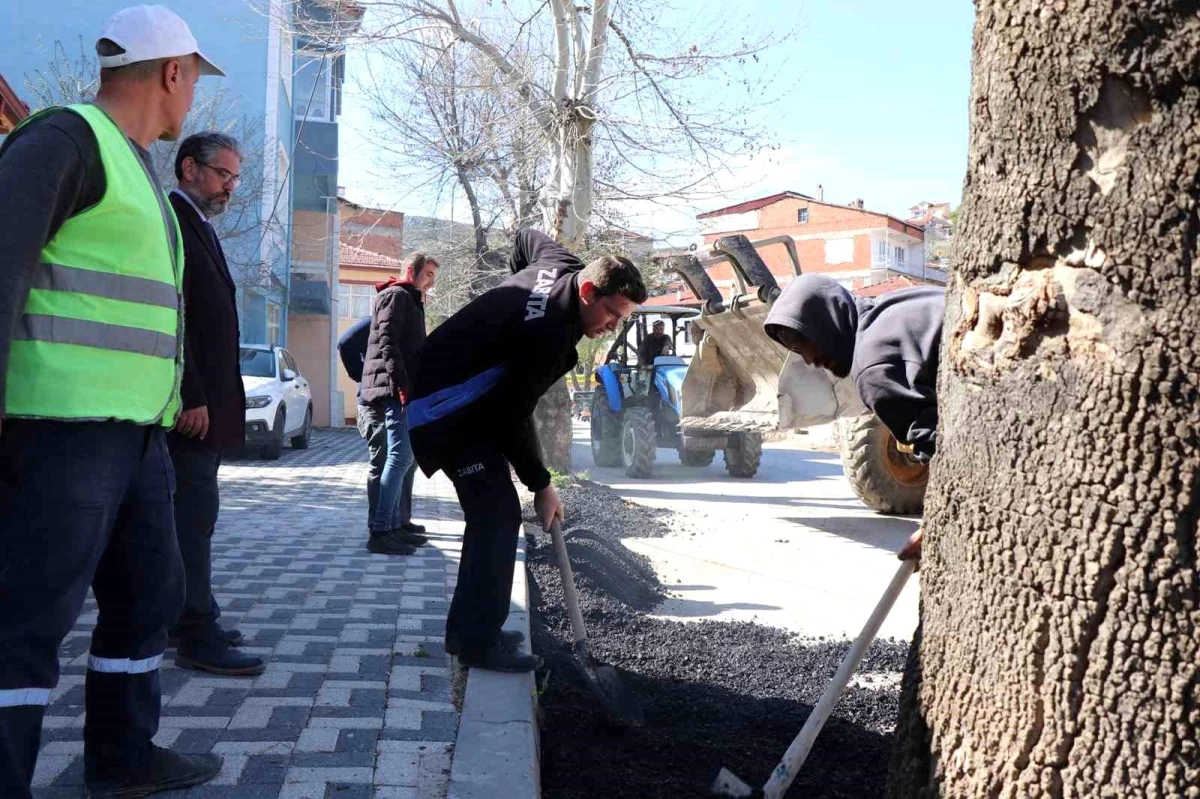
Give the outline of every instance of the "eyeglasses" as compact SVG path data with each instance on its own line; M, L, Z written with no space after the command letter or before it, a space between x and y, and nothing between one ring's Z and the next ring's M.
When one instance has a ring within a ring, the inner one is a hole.
M237 188L240 184L240 175L231 172L223 168L217 167L202 161L197 160L196 163L215 172L221 180L223 185L229 185L233 188Z

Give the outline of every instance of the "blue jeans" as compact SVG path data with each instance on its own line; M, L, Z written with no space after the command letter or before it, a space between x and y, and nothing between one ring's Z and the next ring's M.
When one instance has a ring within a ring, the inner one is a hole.
M370 524L371 535L379 535L395 530L408 520L404 518L403 496L405 484L414 461L407 425L407 418L403 407L397 399L387 399L375 404L375 409L383 411L387 440L387 455L380 480L377 506Z

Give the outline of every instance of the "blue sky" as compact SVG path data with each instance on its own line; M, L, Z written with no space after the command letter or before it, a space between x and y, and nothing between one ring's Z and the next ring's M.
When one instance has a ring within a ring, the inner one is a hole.
M796 28L796 35L787 45L786 79L794 81L787 97L768 110L778 148L760 155L729 179L729 204L787 189L815 195L817 184L823 184L828 201L844 203L861 197L868 208L899 214L919 200L959 202L966 161L970 55L974 6L966 0L927 0L923 3L899 3L894 0L816 0L805 4L783 0L742 0L735 5L738 16L755 15L766 30ZM413 215L450 215L449 202L438 203L389 183L372 167L369 125L351 85L363 55L351 54L341 148L340 180L351 199L378 204ZM699 208L678 204L668 209L639 210L632 226L641 230L673 231L676 241L696 212L726 204L718 201ZM461 218L462 202L457 202L454 215Z

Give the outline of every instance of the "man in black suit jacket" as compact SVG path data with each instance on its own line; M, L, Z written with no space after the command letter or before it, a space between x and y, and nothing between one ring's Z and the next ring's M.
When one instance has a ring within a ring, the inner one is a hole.
M184 609L171 637L178 640L176 661L179 666L225 675L257 675L265 669L262 659L235 650L242 637L238 631L222 629L217 621L220 612L211 588L211 542L219 509L217 474L223 452L244 444L245 398L240 372L240 343L235 286L211 219L224 211L239 181L240 157L237 141L221 133L207 132L188 137L179 147L174 169L180 185L170 196L183 236L185 255L184 291L185 307L185 365L181 388L183 411L168 442L176 474L175 515L177 533L187 581Z

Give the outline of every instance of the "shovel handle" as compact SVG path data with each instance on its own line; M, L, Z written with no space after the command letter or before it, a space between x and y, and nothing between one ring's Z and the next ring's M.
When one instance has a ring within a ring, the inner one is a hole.
M915 568L917 561L912 558L902 563L857 639L847 653L834 676L808 717L805 723L764 786L763 794L766 799L779 799L787 791L806 759L816 739L866 651Z
M565 602L569 616L574 639L576 643L586 643L587 635L574 582L572 570L560 522L555 519L550 528L550 532L561 575Z

